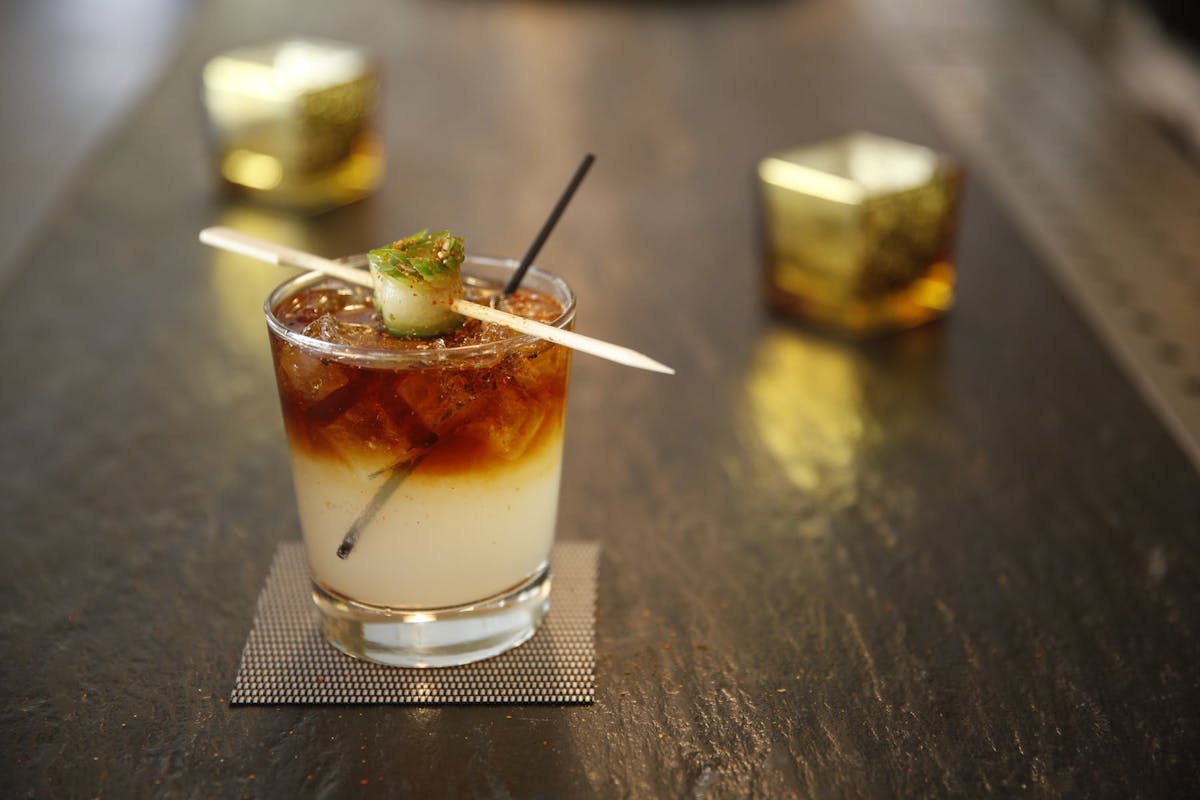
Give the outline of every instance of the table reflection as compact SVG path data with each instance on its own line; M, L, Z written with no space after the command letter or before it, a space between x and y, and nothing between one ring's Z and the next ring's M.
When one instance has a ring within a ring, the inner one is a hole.
M738 422L742 450L737 462L725 462L735 484L746 487L749 501L780 503L792 521L785 527L806 537L823 535L830 512L860 503L862 496L882 491L874 477L882 460L912 443L939 412L941 325L930 326L868 346L826 337L789 324L776 323L763 330L741 383Z
M244 355L266 356L266 329L261 310L267 294L295 271L254 262L248 257L220 250L206 248L212 264L207 273L211 300L205 305L216 313L216 323L224 331L224 341ZM228 226L254 236L310 252L314 250L310 228L303 220L244 206L229 206L220 216L216 224Z

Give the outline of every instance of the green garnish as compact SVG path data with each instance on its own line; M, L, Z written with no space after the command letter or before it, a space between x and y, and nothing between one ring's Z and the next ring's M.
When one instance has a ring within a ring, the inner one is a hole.
M371 267L392 278L416 277L429 282L438 282L448 279L457 280L464 255L463 240L447 231L441 231L431 234L425 230L381 248L370 251L369 258Z
M395 336L428 338L445 334L458 327L465 319L450 309L454 301L464 296L460 270L464 255L463 240L447 231L432 233L422 232L369 252L368 258L374 286L375 304L389 333Z

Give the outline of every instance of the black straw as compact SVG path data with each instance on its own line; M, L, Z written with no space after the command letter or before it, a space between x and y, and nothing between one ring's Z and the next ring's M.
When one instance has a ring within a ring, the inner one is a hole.
M594 154L588 153L580 163L571 180L558 200L545 223L503 291L505 297L516 291L533 261L546 241L576 190L586 175L595 159Z
M337 556L341 559L346 559L355 546L363 528L373 520L384 504L414 470L425 453L392 467L389 477L379 487L369 501L367 505L350 526L337 550Z

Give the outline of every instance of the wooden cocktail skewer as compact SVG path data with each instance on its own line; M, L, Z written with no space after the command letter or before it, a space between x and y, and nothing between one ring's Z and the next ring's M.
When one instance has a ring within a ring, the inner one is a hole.
M497 309L460 299L453 302L452 310L464 316L495 324L627 366L665 374L674 374L675 370L634 350L505 312ZM254 237L227 227L211 227L200 231L199 241L211 246L248 256L260 261L281 266L290 266L326 274L356 285L372 287L372 279L367 271L353 268L318 256Z

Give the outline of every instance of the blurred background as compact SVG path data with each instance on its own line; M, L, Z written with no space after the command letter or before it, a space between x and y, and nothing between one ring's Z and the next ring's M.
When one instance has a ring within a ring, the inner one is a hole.
M1200 163L1200 4L1189 0L1037 0L1059 22L1074 35L1110 76L1117 90L1127 95L1196 163Z
M202 2L189 0L5 0L0 3L0 102L5 110L0 161L0 280L77 165L151 85ZM1077 40L1118 91L1127 96L1194 163L1200 162L1200 4L1190 0L1011 0L1034 7ZM532 27L553 17L564 6L663 6L666 10L685 1L659 3L631 2L590 3L510 2L512 15ZM289 3L260 0L247 5L275 7L280 33L290 32ZM926 3L896 0L887 4L903 14L906 6L925 7ZM859 3L864 14L871 14L871 3Z
M47 211L79 163L151 85L187 22L194 3L186 0L95 0L1 0L0 5L0 102L5 110L0 147L0 279L43 213Z

